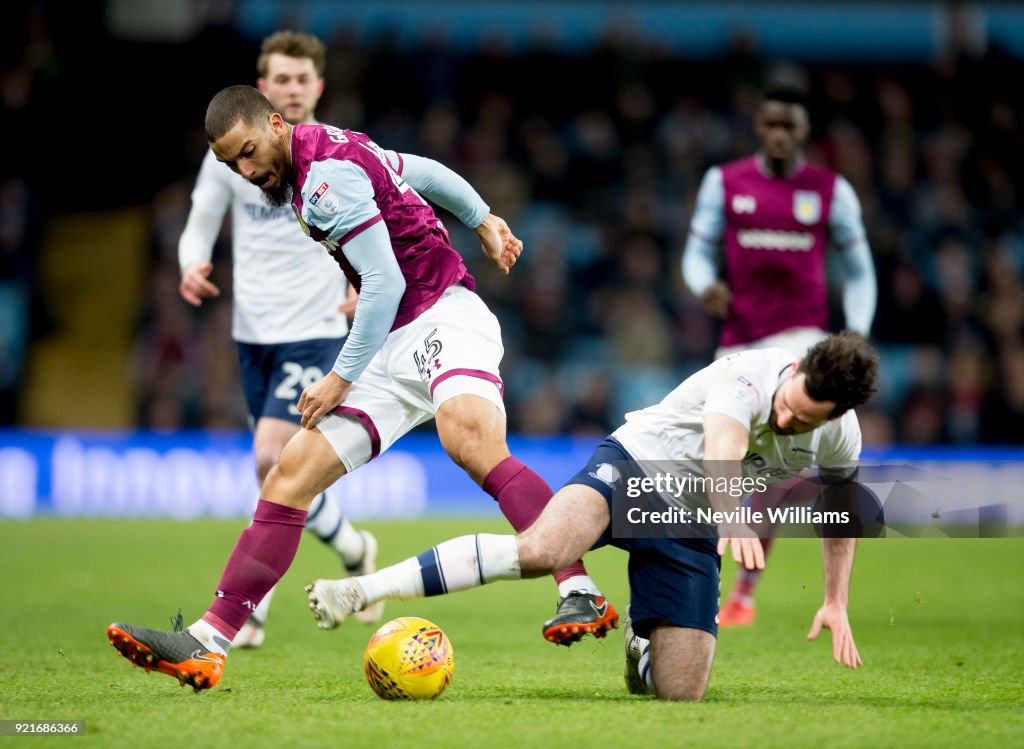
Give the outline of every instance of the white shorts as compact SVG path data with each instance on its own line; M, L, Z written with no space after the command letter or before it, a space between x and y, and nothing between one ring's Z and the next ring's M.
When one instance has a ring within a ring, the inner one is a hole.
M719 347L715 353L715 360L720 359L726 356L743 351L778 347L786 350L794 356L802 357L810 347L827 337L828 333L817 328L811 327L792 328L749 343L727 347Z
M389 334L367 368L353 384L344 402L335 411L321 419L317 427L335 450L348 472L376 457L416 426L433 418L442 403L457 395L474 394L491 401L504 414L503 385L499 375L499 365L503 352L499 322L476 294L460 285L449 287L435 304L414 321Z

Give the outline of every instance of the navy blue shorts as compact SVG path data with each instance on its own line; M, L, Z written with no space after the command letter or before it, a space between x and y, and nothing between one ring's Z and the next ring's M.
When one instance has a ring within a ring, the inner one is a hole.
M249 412L254 423L264 417L273 417L299 423L302 419L296 405L303 389L321 379L333 367L345 338L326 338L276 344L253 344L237 342L241 378Z
M628 573L631 591L630 615L635 633L649 639L651 629L659 624L704 630L717 637L717 620L719 601L719 577L721 561L717 551L717 538L613 538L610 524L593 548L610 545L629 551ZM636 477L643 475L620 443L610 436L596 448L587 465L565 484L583 484L601 493L608 503L610 515L614 513L612 498L614 486L629 477L611 467L621 468L625 465L635 470Z

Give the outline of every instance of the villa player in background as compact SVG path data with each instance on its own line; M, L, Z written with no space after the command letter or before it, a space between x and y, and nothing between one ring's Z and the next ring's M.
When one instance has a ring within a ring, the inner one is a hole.
M212 251L226 213L231 210L233 273L233 336L237 347L242 382L251 419L257 476L260 486L291 436L298 430L301 416L296 404L303 389L329 372L348 332L346 279L322 247L304 235L290 207L271 207L262 200L260 189L229 169L208 150L192 193L192 206L179 245L180 295L195 307L221 293L210 280ZM281 115L292 124L315 123L314 111L324 87L325 46L316 36L292 31L278 31L263 40L257 64L259 75L257 86ZM378 543L368 531L356 531L329 497L321 492L310 507L305 528L335 550L348 573L366 574L374 570ZM269 591L235 639L235 647L258 647L264 641L264 628L273 590ZM378 607L360 618L368 624L379 620L382 612Z
M843 268L843 307L846 328L869 336L877 299L876 277L857 196L847 180L832 171L808 164L804 153L811 125L804 93L794 88L778 88L765 92L754 122L761 149L755 155L709 169L702 180L682 262L684 280L709 313L723 320L716 359L747 349L781 347L797 357L826 336L829 328L826 250L832 246ZM754 593L762 571L740 569L732 592L720 615L721 627L754 622ZM780 500L787 487L775 487L769 495L755 495L752 501L758 505ZM770 529L761 533L766 556L772 541ZM724 275L719 275L720 259L724 260Z

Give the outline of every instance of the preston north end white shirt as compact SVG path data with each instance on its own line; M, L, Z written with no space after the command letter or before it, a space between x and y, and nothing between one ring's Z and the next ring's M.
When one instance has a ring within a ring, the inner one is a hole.
M768 348L737 353L718 360L685 380L658 404L626 415L627 422L612 434L635 460L643 464L651 461L699 463L704 457L704 415L711 412L726 414L750 428L747 459L763 458L771 469L768 484L784 480L813 465L839 468L859 459L862 444L858 419L852 410L808 433L788 436L778 435L769 427L772 398L779 385L789 376L795 357L784 349Z
M322 246L306 236L295 217L290 203L274 209L262 201L260 189L216 160L212 151L207 151L192 194L192 207L186 229L179 243L179 260L182 268L194 261L208 262L224 216L230 205L232 216L234 300L232 334L236 341L255 344L273 344L320 338L340 338L348 333L348 320L337 308L346 299L347 283L344 275Z

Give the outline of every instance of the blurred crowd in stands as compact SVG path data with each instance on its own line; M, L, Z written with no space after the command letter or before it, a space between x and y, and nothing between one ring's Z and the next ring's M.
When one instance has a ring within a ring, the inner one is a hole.
M861 415L867 444L1013 444L1024 434L1024 151L1021 127L1024 105L1017 91L1024 64L993 49L975 50L953 44L943 58L927 64L780 64L764 60L753 41L739 36L721 59L689 59L644 40L611 31L588 51L568 57L540 34L528 50L515 49L496 34L482 36L477 52L453 51L441 34L401 47L385 34L369 45L343 33L330 37L325 92L318 111L321 121L368 133L383 147L436 158L465 176L526 243L524 258L508 278L488 267L470 233L448 215L444 222L503 327L506 352L502 367L510 431L528 433L604 433L621 422L624 411L655 402L682 379L712 360L717 325L683 286L679 264L699 180L707 167L754 152L752 115L766 83L802 84L810 94L812 127L809 159L844 174L860 198L878 276L879 305L872 336L883 353L882 389ZM201 105L189 116L179 177L159 190L152 202L151 273L132 366L140 426L167 429L180 427L245 428L245 411L230 330L230 241L224 231L213 278L225 295L196 312L178 297L177 243L188 211L191 186L205 147ZM0 389L6 387L19 344L7 320L10 290L30 288L32 265L23 259L31 210L16 178L4 180L0 236ZM204 90L254 81L257 40L235 40L250 73L240 80L210 75ZM3 91L7 110L17 103L9 79ZM832 303L834 328L842 327L839 298Z

